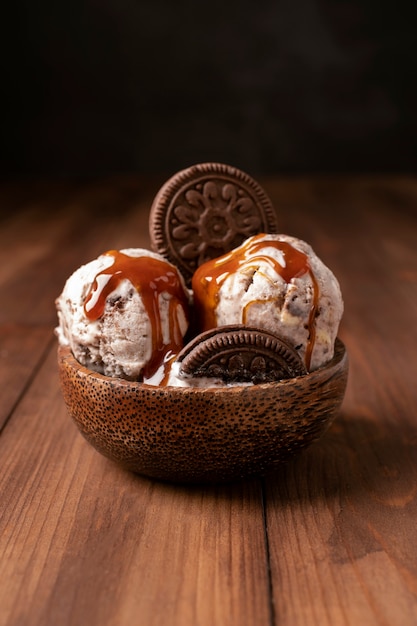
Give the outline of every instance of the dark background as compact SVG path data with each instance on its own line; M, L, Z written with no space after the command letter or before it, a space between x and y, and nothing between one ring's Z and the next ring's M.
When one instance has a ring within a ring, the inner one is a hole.
M199 161L216 160L234 164L252 173L347 172L412 171L417 163L416 21L411 10L415 3L398 4L371 0L280 0L191 2L160 0L89 0L69 2L51 1L14 4L2 19L2 138L1 171L3 176L92 176L123 172L172 172Z

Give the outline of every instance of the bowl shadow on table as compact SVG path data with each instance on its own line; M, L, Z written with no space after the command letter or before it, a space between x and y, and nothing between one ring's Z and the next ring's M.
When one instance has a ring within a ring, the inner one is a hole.
M241 495L244 490L260 483L267 505L281 506L297 502L307 502L312 505L325 501L330 507L335 500L357 506L365 504L367 509L372 506L400 509L412 502L417 506L417 431L405 433L377 418L358 413L352 414L342 412L323 436L308 447L267 475L244 480L217 484L191 485L172 484L156 481L160 489L178 490L189 497L202 492L229 499Z
M332 561L336 563L350 562L374 552L385 551L388 544L392 559L400 561L406 569L409 556L401 550L401 543L396 540L399 531L414 533L415 520L417 516L417 429L401 430L395 423L389 422L381 416L343 412L335 421L324 436L291 461L264 479L265 498L267 510L278 516L288 508L302 510L304 518L315 527L317 513L321 521L320 536L325 538Z
M397 498L399 484L402 490L417 492L416 474L417 468L417 430L413 433L405 433L374 417L358 413L351 414L342 411L324 435L318 440L264 476L256 476L246 479L227 482L198 484L176 483L150 478L135 474L137 480L149 482L160 489L175 490L188 494L201 493L202 490L230 497L233 491L245 484L260 481L274 499L279 499L282 503L307 499L313 502L334 497L339 497L345 493L358 495L362 493L384 499Z
M363 413L349 413L342 411L329 428L319 439L297 453L265 475L249 477L249 481L259 478L280 490L280 497L284 500L298 499L304 494L308 494L311 499L324 498L334 495L339 495L343 487L352 491L384 487L393 480L400 479L403 483L410 472L414 475L417 465L417 431L405 433L375 416L371 417ZM241 484L246 480L235 480L228 482L194 484L178 483L143 477L137 473L141 480L148 480L170 489L181 489L190 493L204 489L224 487L228 488ZM294 483L298 484L297 489L292 489Z
M118 471L127 473L131 478L134 489L150 489L158 500L158 505L170 503L185 517L199 515L202 519L216 512L234 509L243 520L252 515L265 520L270 533L269 523L272 515L279 525L286 519L287 511L300 510L306 522L315 524L317 511L321 511L320 518L328 524L327 531L320 529L320 534L324 533L331 560L336 563L345 563L385 549L378 538L382 535L394 536L399 526L404 525L404 512L413 525L417 514L417 432L403 432L385 420L362 413L342 412L322 437L296 456L266 476L219 484L175 484L137 475L119 467ZM404 555L395 553L392 557L404 560ZM102 458L103 463L113 463Z
M365 491L368 496L393 502L400 498L398 489L417 494L416 472L417 468L417 430L406 432L376 416L370 416L365 413L353 413L341 412L328 430L320 439L282 466L265 477L265 483L273 488L275 497L279 497L283 502L307 498L312 501L337 497L344 493L359 495Z

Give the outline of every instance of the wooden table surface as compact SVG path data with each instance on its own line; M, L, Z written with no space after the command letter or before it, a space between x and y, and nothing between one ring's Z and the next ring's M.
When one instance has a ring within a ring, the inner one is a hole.
M368 626L411 626L417 624L417 264L417 179L407 177L267 178L261 180L277 209L281 231L308 240L339 278L346 303L340 334L350 355L349 383L341 413L323 439L271 476L230 485L197 487L171 486L128 473L101 456L82 437L66 413L57 377L54 300L72 270L110 248L149 247L147 224L149 206L163 178L121 177L99 182L2 184L0 197L0 626L178 626Z

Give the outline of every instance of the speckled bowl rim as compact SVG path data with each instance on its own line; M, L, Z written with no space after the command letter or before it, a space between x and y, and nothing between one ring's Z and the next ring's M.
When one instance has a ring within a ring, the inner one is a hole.
M249 391L256 390L260 391L277 387L288 388L295 385L299 386L304 381L309 385L313 385L315 380L322 379L323 374L327 374L329 379L340 370L343 361L348 359L346 347L342 340L337 336L335 343L333 358L323 366L302 376L266 383L261 383L254 385L243 385L203 387L192 387L158 386L136 381L131 381L116 377L111 377L92 370L79 363L73 354L69 346L58 345L58 361L64 361L79 374L94 378L107 384L135 389L140 389L154 395L183 397L187 395L198 396L203 396L215 393L217 395L247 394Z

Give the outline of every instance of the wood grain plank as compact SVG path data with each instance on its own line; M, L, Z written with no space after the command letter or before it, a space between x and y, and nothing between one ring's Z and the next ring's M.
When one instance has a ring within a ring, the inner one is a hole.
M271 566L277 622L286 625L344 624L353 625L359 623L377 625L399 623L409 626L414 625L417 612L417 561L416 557L417 473L416 463L417 439L411 440L392 429L382 429L378 423L365 416L346 413L322 441L283 470L282 474L267 483L267 514L271 559Z
M158 181L124 178L73 185L38 185L0 191L1 214L0 241L0 323L9 328L29 328L17 339L9 338L0 365L4 383L0 417L12 414L0 436L0 577L0 608L8 626L67 624L167 624L208 624L353 625L415 624L417 613L417 492L417 397L414 385L417 368L417 278L416 233L417 181L411 177L273 178L263 181L276 206L281 231L306 239L340 279L347 309L340 331L350 354L351 372L342 415L319 443L264 482L268 546L264 540L262 499L259 481L218 488L188 489L160 484L127 474L98 455L82 440L67 416L58 387L54 350L33 379L56 321L54 301L71 271L108 248L149 246L147 227L148 210ZM266 555L269 552L273 605L269 603Z
M0 602L2 617L9 626L77 626L82 623L106 625L182 625L270 625L270 612L261 490L258 481L220 487L182 488L147 480L123 471L96 453L79 434L66 412L58 385L55 349L53 349L0 438L1 477L0 566Z
M17 326L13 324L2 324L0 330L0 431L28 385L44 355L47 347L53 339L52 330L48 327Z
M312 229L315 248L334 270L342 285L346 308L341 334L348 347L351 365L348 389L341 416L322 440L266 483L267 518L273 590L278 623L286 625L365 625L382 626L392 624L415 625L417 617L417 440L415 373L417 369L417 257L415 245L417 230L417 184L380 183L370 180L348 185L322 186L297 191L303 203L297 214L297 227ZM314 227L315 220L325 225L322 230ZM338 208L341 214L330 211L332 205Z

